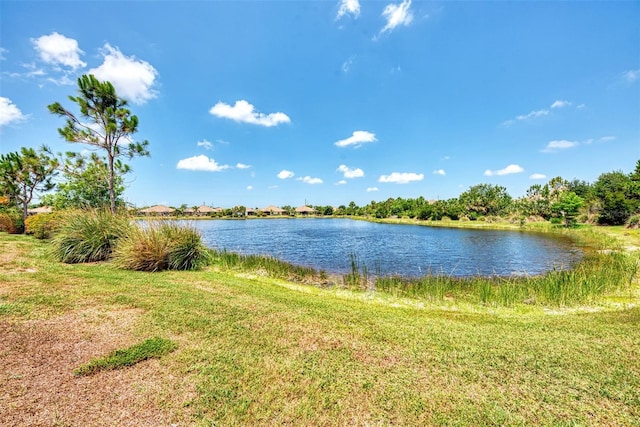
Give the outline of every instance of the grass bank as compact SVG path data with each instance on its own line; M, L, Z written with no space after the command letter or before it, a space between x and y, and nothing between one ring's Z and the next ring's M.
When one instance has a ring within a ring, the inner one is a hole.
M5 425L390 425L640 425L640 307L603 305L551 310L541 306L492 307L470 304L426 302L380 294L307 286L248 272L209 267L201 271L149 273L118 270L109 263L69 265L53 262L46 256L46 244L27 237L0 234L0 362L3 366L0 400ZM75 368L153 337L171 340L177 347L174 351L121 370L106 370L82 378L74 375Z

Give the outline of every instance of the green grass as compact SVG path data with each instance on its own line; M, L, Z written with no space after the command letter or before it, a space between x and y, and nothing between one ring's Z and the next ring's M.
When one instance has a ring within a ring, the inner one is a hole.
M153 337L133 346L123 349L116 350L105 356L91 360L87 363L80 366L74 370L75 375L82 376L91 375L100 371L109 370L120 369L131 366L148 359L161 357L173 351L177 348L177 344L168 339Z
M0 322L28 325L39 319L62 319L61 314L92 310L102 312L132 309L139 313L131 330L133 342L152 336L166 336L179 345L177 350L159 359L165 377L160 389L152 391L178 419L188 419L188 425L532 425L581 425L640 426L640 311L637 281L629 290L622 303L608 301L608 293L586 305L569 308L543 304L516 304L506 307L449 299L443 287L444 298L432 301L380 293L308 286L215 264L200 271L148 273L119 270L109 263L67 265L48 261L44 243L28 237L0 234L0 250L15 250L14 258L5 262L0 273L0 304L29 307L27 313L12 309L0 313ZM486 282L483 293L496 292L495 283ZM191 386L186 403L179 383ZM37 273L24 271L20 266L37 266ZM29 300L30 295L48 296Z

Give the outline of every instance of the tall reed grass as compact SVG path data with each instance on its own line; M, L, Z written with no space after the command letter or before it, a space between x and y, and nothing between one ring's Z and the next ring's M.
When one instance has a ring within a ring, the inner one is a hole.
M131 228L129 217L122 215L113 215L110 211L98 210L90 211L70 211L63 214L57 231L52 241L51 250L53 255L57 260L67 263L77 263L101 261L109 259L119 238L126 235Z
M330 285L330 279L325 271L319 271L313 268L293 264L283 261L271 256L246 254L240 254L223 250L211 250L212 259L211 264L219 267L223 269L232 269L253 271L257 273L292 281L320 285Z
M553 270L539 276L493 277L453 277L441 275L427 275L421 278L381 277L375 279L375 289L395 295L434 300L442 300L447 297L490 305L510 306L518 303L543 304L557 306L564 306L592 302L603 294L627 290L632 286L634 278L638 272L639 262L638 256L615 251L607 252L594 252L587 253L582 261L571 270Z
M118 243L114 252L114 264L123 269L152 272L166 270L190 270L197 269L207 264L210 258L209 251L202 242L200 234L195 228L174 223L162 221L163 222L147 223L142 226L134 226L129 231Z

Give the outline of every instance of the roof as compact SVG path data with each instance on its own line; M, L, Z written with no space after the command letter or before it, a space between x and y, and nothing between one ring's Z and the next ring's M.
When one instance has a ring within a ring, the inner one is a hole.
M174 209L163 205L158 205L143 209L142 209L138 212L143 213L170 213L174 211Z
M307 206L301 206L297 208L296 209L295 211L299 213L314 213L315 211L314 209Z
M31 209L28 209L28 213L32 214L45 213L50 213L53 211L52 207L48 206L44 206L40 207Z
M266 207L261 209L261 211L266 212L276 212L281 213L285 212L285 210L279 207L277 207L273 205L270 205Z
M202 205L198 207L197 210L199 213L209 213L216 212L216 209L210 207L205 205Z

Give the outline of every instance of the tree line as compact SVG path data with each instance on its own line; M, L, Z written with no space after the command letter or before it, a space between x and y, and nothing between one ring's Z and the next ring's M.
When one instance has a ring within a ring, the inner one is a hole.
M53 153L46 145L38 149L23 147L18 151L0 155L0 212L17 212L20 220L26 219L28 207L38 193L42 193L40 204L62 209L73 208L108 208L113 214L124 205L125 175L132 170L125 161L140 156L149 156L148 141L135 142L132 137L137 131L138 119L127 107L127 101L119 97L111 83L99 81L92 75L83 75L78 80L78 96L68 96L80 111L77 115L57 102L48 106L51 113L65 119L65 125L57 130L67 142L87 145L92 150L90 156L75 152ZM499 217L522 222L537 219L563 223L568 226L578 221L606 225L620 225L631 221L640 222L637 217L640 212L640 159L632 173L626 174L621 171L602 173L594 183L575 179L571 181L557 176L545 184L532 185L523 197L513 198L503 186L484 183L472 186L458 197L445 200L428 200L421 196L416 198L390 198L384 201L372 201L364 206L357 206L355 202L338 206L313 206L316 215L333 216L362 216L380 218L404 217L422 220L489 220ZM223 215L242 216L243 206L238 206L224 211ZM295 215L295 209L291 206L282 206L287 215ZM54 177L62 175L59 183L54 183ZM185 204L176 211L184 213Z

